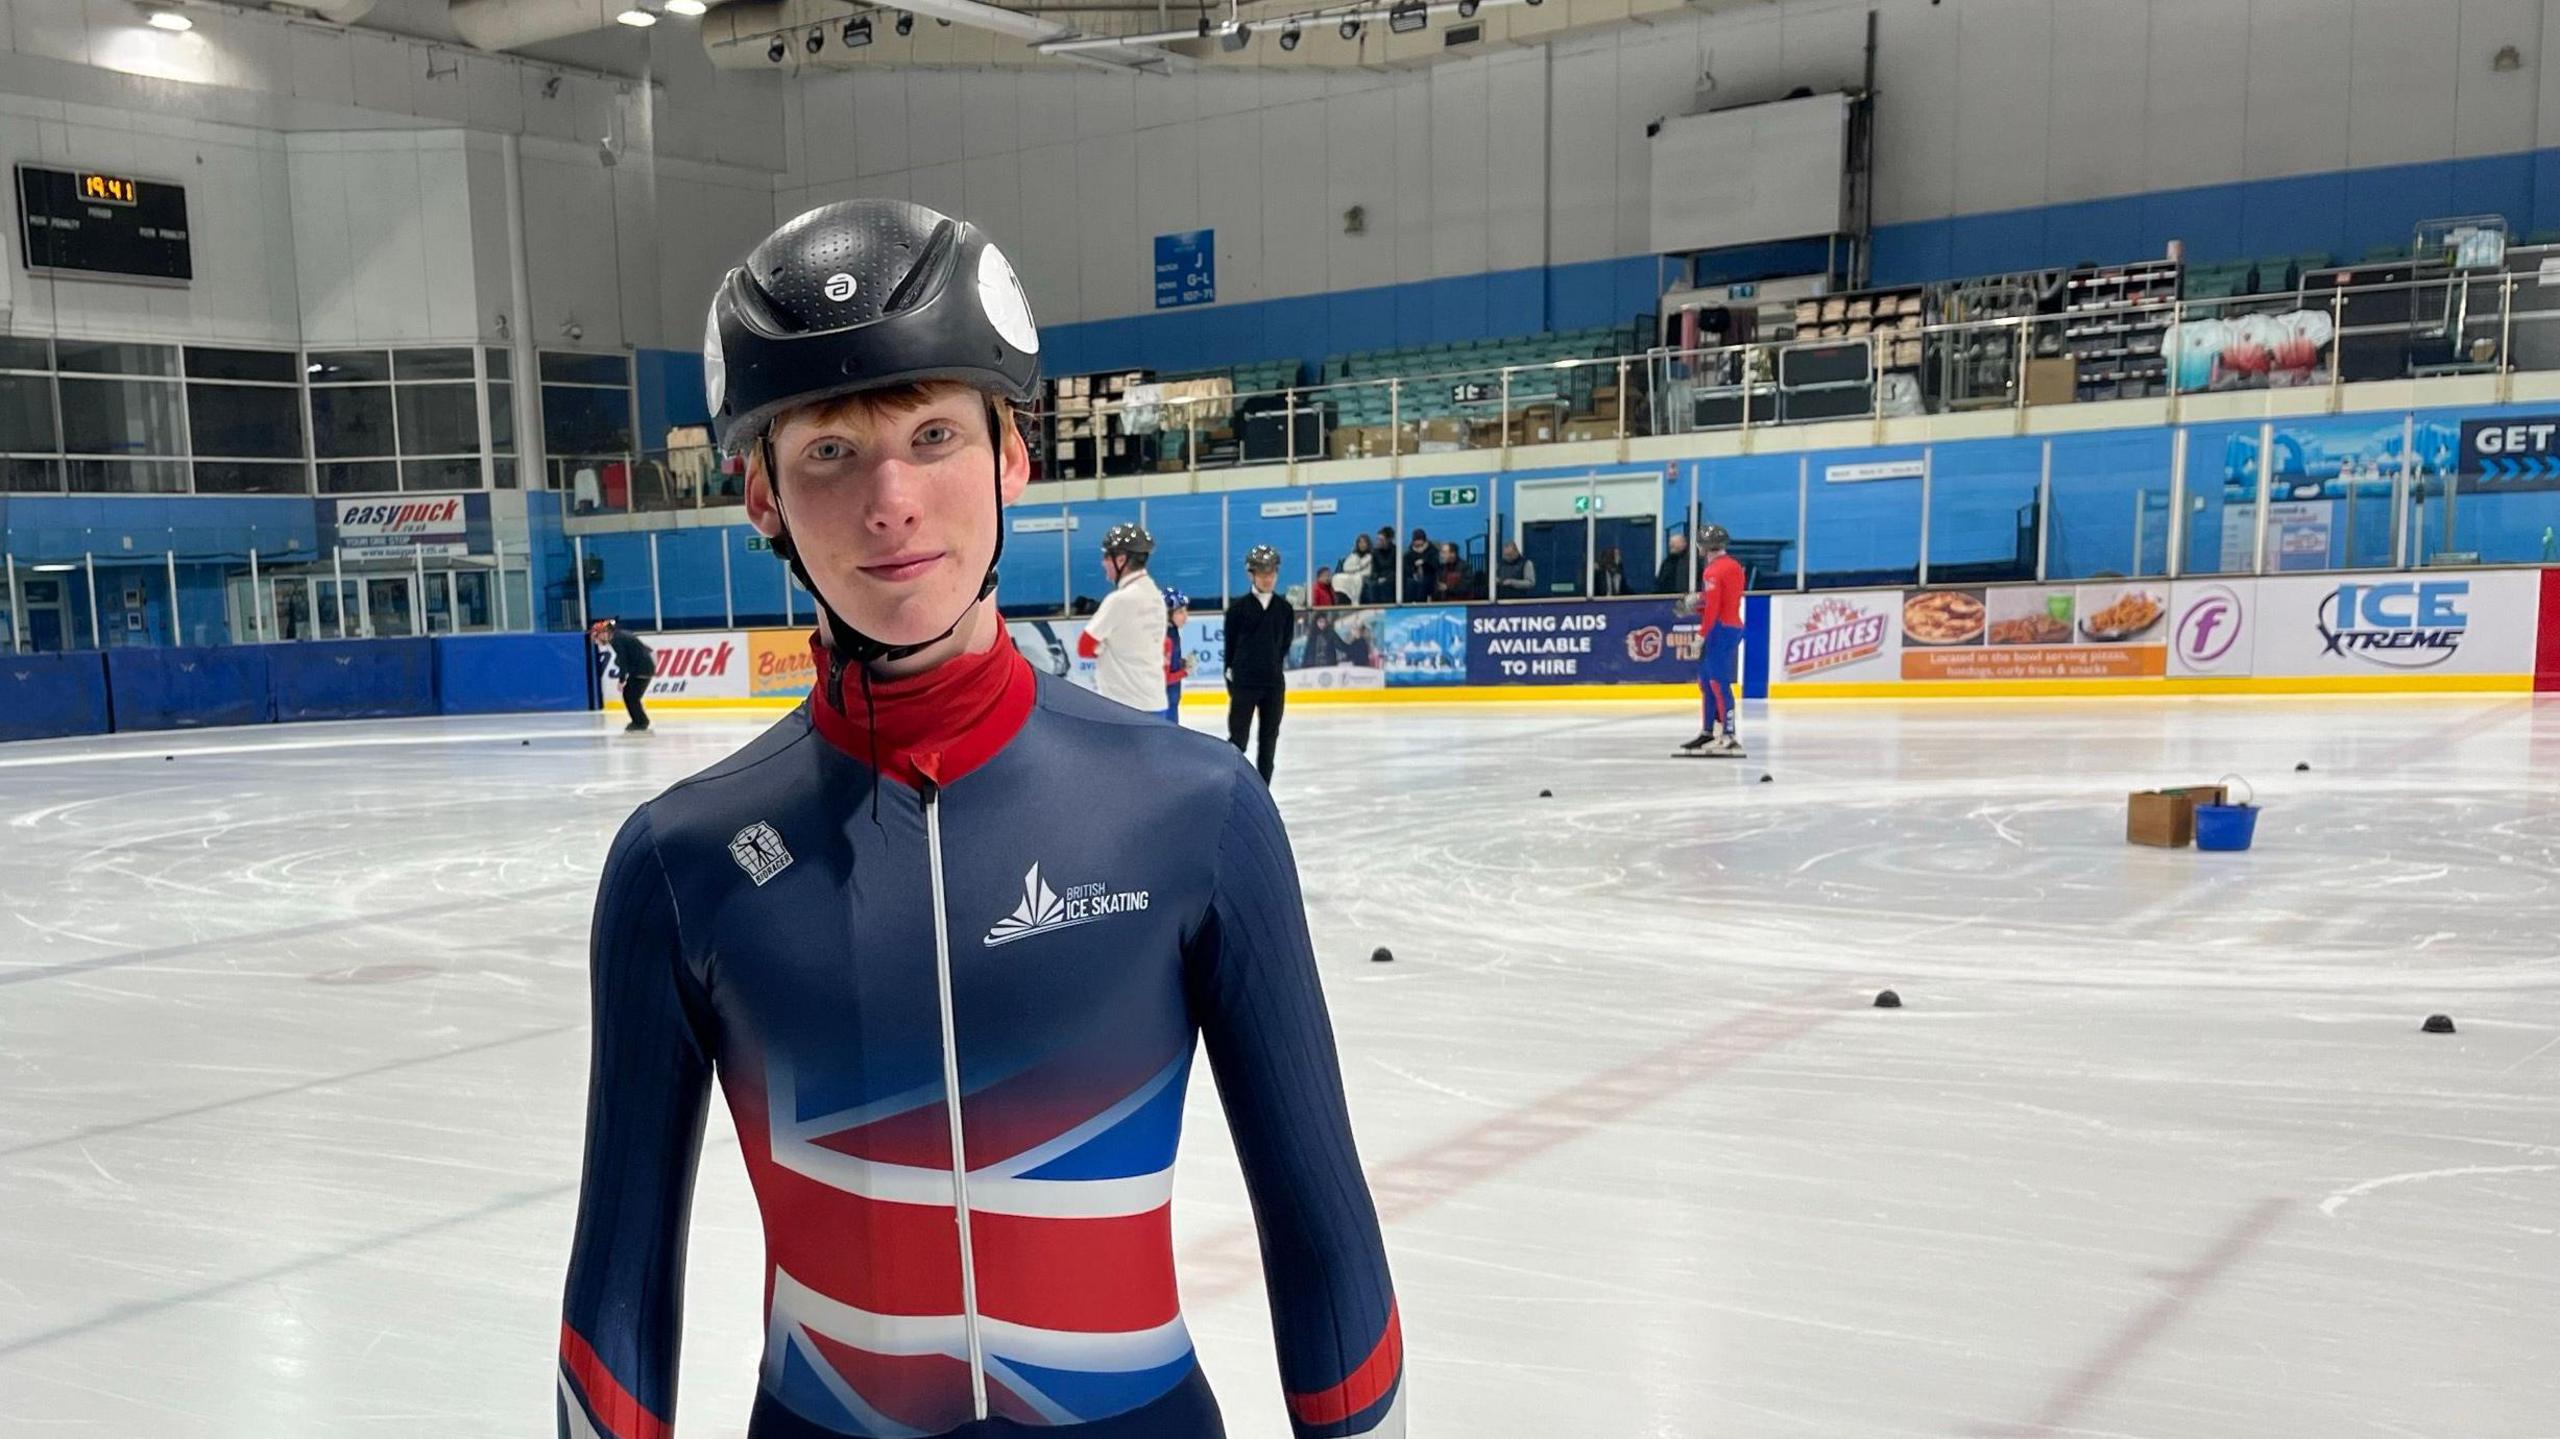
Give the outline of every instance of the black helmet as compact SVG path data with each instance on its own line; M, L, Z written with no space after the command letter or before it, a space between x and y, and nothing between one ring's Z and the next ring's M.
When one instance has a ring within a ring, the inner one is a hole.
M732 455L761 446L778 517L783 515L784 495L769 438L772 421L787 409L849 395L939 380L956 381L1016 403L1030 403L1038 371L1038 335L1016 274L998 247L974 226L903 200L852 200L812 209L773 232L722 280L712 301L705 336L706 389L715 429ZM904 658L948 637L995 588L1004 541L1002 515L1003 428L990 398L991 437L995 440L994 497L998 513L994 549L976 596L941 634L918 644L892 647L859 632L835 612L791 542L786 516L773 547L817 601L830 657L825 679L830 699L841 708L843 666Z
M1245 557L1245 564L1249 573L1270 572L1276 573L1281 563L1281 555L1276 548L1267 544L1257 544L1250 548Z
M784 409L837 397L929 381L951 379L1025 405L1031 402L1038 371L1038 333L1017 276L1001 250L978 228L920 205L894 200L851 200L814 208L776 230L729 272L714 295L705 334L706 387L714 424L730 453L744 453Z
M1106 556L1127 556L1143 564L1152 553L1155 546L1152 537L1146 529L1135 523L1123 522L1111 526L1103 536L1102 549Z
M1708 524L1703 526L1699 534L1699 543L1702 548L1708 550L1722 550L1728 547L1730 537L1726 529L1720 525Z

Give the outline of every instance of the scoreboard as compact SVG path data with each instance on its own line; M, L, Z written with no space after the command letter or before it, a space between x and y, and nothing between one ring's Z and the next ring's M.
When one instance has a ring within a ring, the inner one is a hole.
M186 286L192 279L192 260L185 188L181 185L111 174L56 169L22 164L17 167L23 261L30 273Z

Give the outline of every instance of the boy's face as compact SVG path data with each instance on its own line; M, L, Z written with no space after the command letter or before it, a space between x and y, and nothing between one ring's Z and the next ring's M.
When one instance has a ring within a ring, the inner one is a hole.
M972 603L994 551L1001 517L990 491L993 474L1008 505L1019 496L1030 475L1028 457L1017 429L1006 423L1000 442L991 432L988 400L969 387L945 384L870 402L809 406L782 417L771 432L771 450L785 496L777 509L761 449L750 462L747 505L752 525L769 539L779 535L787 511L791 538L810 576L839 615L861 632L891 647L930 641Z
M1265 594L1272 593L1276 584L1277 570L1249 570L1249 579L1252 586L1256 591Z
M1178 607L1170 612L1169 620L1171 624L1178 627L1188 622L1190 613L1187 607Z

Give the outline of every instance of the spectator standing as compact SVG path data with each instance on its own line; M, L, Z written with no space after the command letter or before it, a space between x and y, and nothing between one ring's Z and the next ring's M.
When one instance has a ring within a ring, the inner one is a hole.
M1355 537L1352 551L1345 555L1335 569L1333 588L1344 605L1362 604L1364 595L1375 595L1375 590L1371 584L1375 552L1370 536L1365 532Z
M1506 540L1502 545L1495 572L1494 598L1502 600L1527 599L1539 594L1538 577L1534 562L1524 555L1516 541Z
M1674 531L1668 537L1666 554L1654 577L1651 593L1686 596L1690 593L1689 574L1688 537L1684 531Z

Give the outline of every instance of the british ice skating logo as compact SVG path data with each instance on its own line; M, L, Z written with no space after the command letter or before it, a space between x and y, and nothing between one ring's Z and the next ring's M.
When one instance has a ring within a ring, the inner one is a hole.
M1786 640L1782 657L1782 665L1791 680L1880 655L1888 633L1886 615L1837 599L1820 602L1811 610L1799 632Z
M791 865L793 857L769 823L759 821L738 833L729 843L730 855L757 887L761 887Z
M1118 914L1143 911L1149 907L1149 890L1110 892L1101 882L1073 886L1062 896L1051 890L1042 877L1040 866L1035 862L1024 877L1022 899L1011 914L991 927L983 941L989 948L1044 933L1097 921Z
M2328 655L2348 655L2381 666L2409 669L2433 667L2453 658L2467 632L2468 581L2393 582L2340 585L2322 600L2314 619Z

